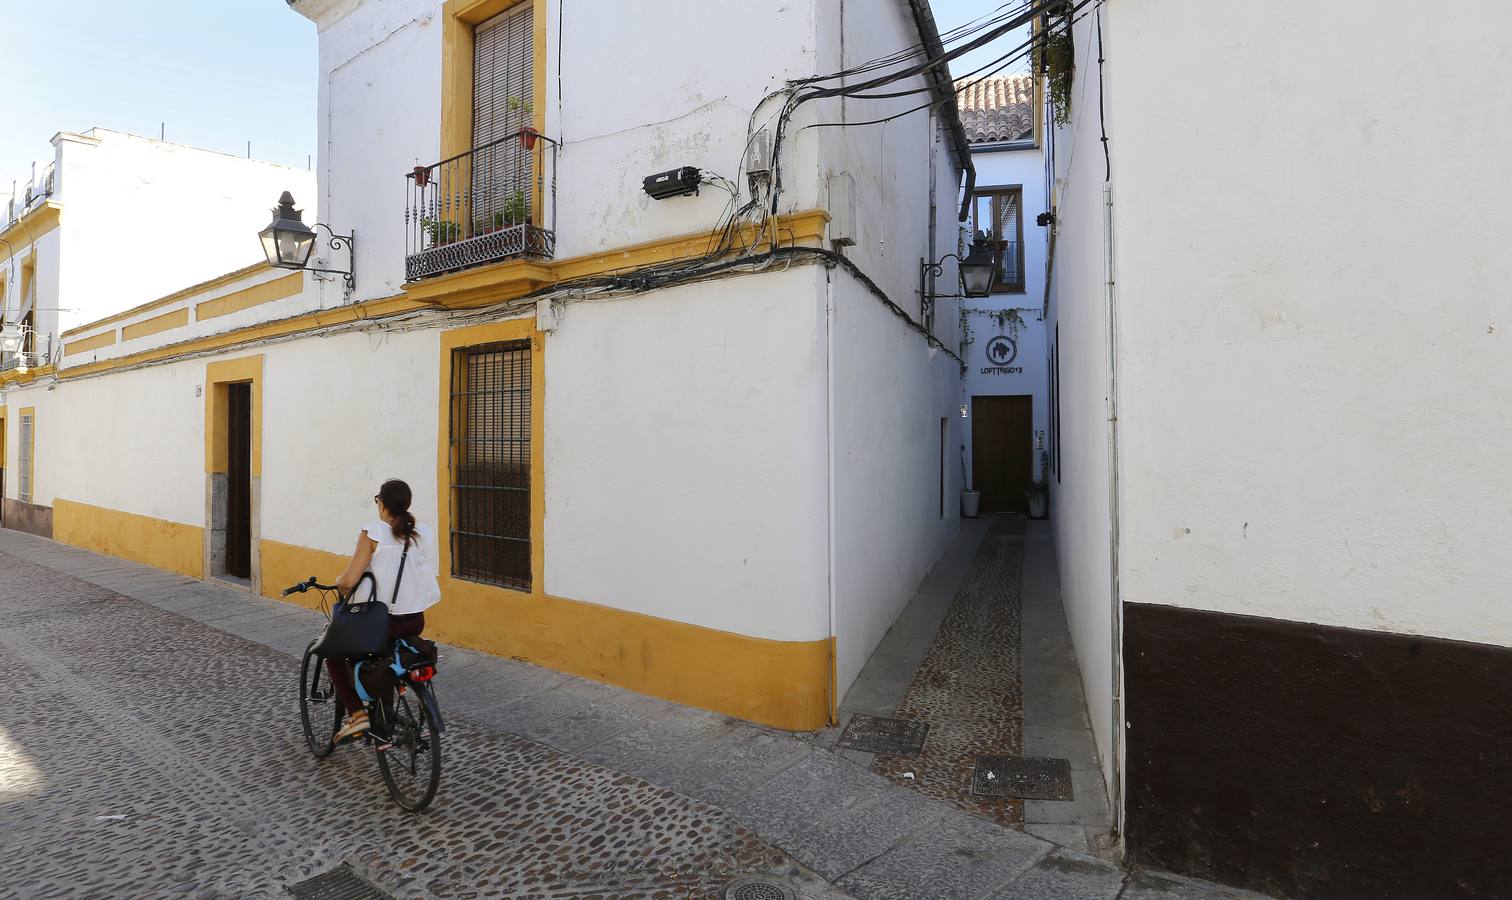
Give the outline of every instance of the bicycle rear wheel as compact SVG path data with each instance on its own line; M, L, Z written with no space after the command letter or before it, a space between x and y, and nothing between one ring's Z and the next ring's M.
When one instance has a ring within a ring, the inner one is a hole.
M316 642L312 641L305 651L301 666L300 689L300 711L302 727L307 746L316 758L327 757L334 749L333 737L340 726L342 715L342 706L336 695L323 659L315 650Z
M430 685L421 683L407 686L405 691L382 703L382 726L388 738L388 747L379 742L377 755L380 771L391 796L399 807L411 812L421 811L431 803L438 789L441 771L440 725L432 715L433 704L426 704L422 692L430 691Z

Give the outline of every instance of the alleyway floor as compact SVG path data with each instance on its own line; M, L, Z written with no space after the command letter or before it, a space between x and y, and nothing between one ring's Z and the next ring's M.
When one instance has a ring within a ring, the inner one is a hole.
M322 621L316 613L10 531L0 531L0 676L10 688L0 729L0 851L10 863L0 895L26 897L281 897L288 886L345 863L394 897L718 897L744 877L766 878L808 898L1239 897L1237 892L1141 872L1013 830L880 777L830 747L829 735L793 736L487 655L447 648L437 686L448 720L442 793L427 813L408 818L389 803L370 752L347 747L321 763L304 750L296 708L297 656Z

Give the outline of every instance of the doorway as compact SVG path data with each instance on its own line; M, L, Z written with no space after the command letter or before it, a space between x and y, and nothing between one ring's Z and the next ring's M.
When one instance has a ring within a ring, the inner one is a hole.
M974 487L981 492L980 508L982 512L1029 512L1026 492L1032 478L1033 442L1032 397L1027 395L972 396L972 466Z
M251 385L247 383L227 384L227 464L226 539L223 574L238 578L251 579L251 456L252 450Z

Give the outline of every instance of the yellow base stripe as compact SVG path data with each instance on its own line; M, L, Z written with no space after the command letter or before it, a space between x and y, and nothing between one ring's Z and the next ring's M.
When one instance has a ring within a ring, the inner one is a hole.
M447 643L536 664L670 700L789 730L812 730L823 726L830 716L830 641L784 642L746 636L548 595L531 595L448 578L441 603L427 613L427 636ZM261 544L263 592L273 598L284 588L312 575L331 580L345 567L347 557L264 540ZM319 600L311 593L288 598L309 607Z
M138 562L193 578L203 578L203 528L75 502L59 498L53 503L53 539L74 546Z

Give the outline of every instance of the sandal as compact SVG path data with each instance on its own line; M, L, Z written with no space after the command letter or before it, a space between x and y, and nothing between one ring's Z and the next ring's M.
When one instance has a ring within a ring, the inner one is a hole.
M338 730L333 739L333 743L340 743L366 733L370 727L370 722L366 711L359 711L348 716L343 720L342 727Z

